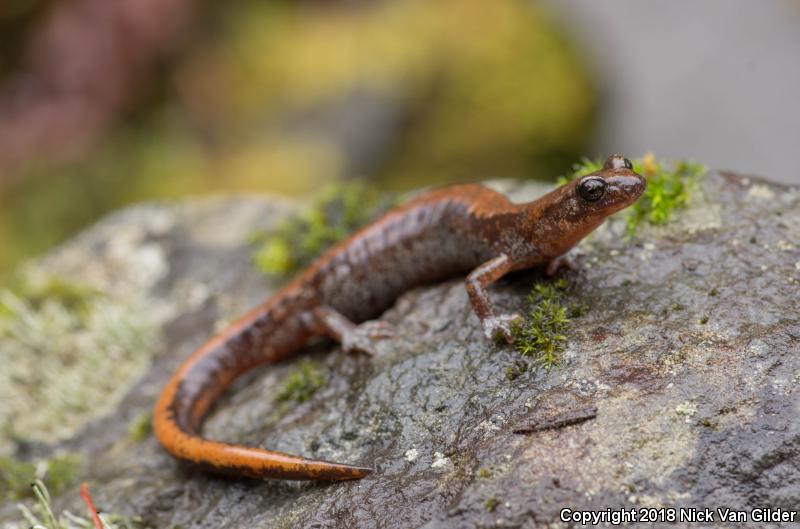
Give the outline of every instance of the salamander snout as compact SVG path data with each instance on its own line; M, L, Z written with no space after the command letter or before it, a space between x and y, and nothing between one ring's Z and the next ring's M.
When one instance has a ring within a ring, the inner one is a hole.
M647 182L644 177L630 170L628 174L620 174L614 175L606 179L608 184L618 189L618 192L635 200L646 190Z

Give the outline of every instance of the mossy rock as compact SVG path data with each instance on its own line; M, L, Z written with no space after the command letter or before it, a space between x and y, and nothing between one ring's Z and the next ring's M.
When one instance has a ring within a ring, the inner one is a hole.
M796 313L800 273L800 190L726 173L712 173L699 181L687 205L662 226L642 225L630 236L624 218L612 220L575 250L578 272L564 272L566 301L586 308L564 332L566 340L559 362L548 370L534 364L509 381L505 369L521 358L518 350L485 341L460 278L407 292L383 317L399 331L379 344L377 356L343 355L336 346L322 343L302 353L326 372L325 383L302 402L290 401L284 413L275 414L279 392L301 360L296 358L251 374L220 402L204 429L209 437L338 461L374 465L377 472L360 481L324 484L224 479L178 463L150 435L133 441L130 428L148 411L171 372L211 333L279 288L252 265L250 237L254 229L271 229L292 210L289 205L270 199L233 198L141 206L113 215L35 265L100 289L108 297L138 290L162 332L151 367L132 379L117 404L59 441L34 448L42 455L65 447L86 457L85 478L102 510L140 517L149 527L414 527L473 528L497 525L522 528L558 523L560 508L593 509L669 506L796 509L800 499L800 472L795 462L800 445L800 321ZM524 311L533 283L547 281L539 271L516 274L492 287L492 297L502 311ZM597 417L524 435L513 432L591 406ZM545 189L537 184L495 183L518 199L531 198ZM75 489L54 497L55 508L84 512ZM0 507L0 522L19 520L13 503Z

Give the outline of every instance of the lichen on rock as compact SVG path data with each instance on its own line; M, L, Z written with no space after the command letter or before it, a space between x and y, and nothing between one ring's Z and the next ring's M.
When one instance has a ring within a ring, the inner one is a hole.
M0 375L0 424L11 436L31 441L52 441L66 438L88 420L110 412L127 389L131 379L144 373L153 353L157 329L149 319L147 311L121 300L113 300L90 289L50 277L25 292L15 292L13 288L0 291L0 362L4 366ZM60 285L57 291L52 285Z

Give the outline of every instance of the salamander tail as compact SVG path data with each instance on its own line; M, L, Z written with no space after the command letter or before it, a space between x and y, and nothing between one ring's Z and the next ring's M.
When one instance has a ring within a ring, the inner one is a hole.
M371 473L373 469L318 460L314 460L279 452L209 440L200 436L200 427L212 404L239 375L257 365L274 361L289 354L289 344L281 351L272 350L259 356L259 349L263 350L253 337L253 322L259 317L268 318L268 310L264 309L248 316L221 335L211 340L192 355L173 376L163 391L155 407L153 419L155 434L163 446L176 457L214 472L259 478L272 478L296 480L340 480L359 479ZM271 324L262 322L262 331ZM286 328L287 321L278 323Z

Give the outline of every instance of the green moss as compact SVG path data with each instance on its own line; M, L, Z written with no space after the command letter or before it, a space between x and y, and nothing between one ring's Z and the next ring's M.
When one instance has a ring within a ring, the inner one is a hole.
M35 281L25 275L17 275L8 280L5 291L24 302L35 311L41 310L45 304L50 303L57 304L67 311L75 313L85 318L88 314L92 301L102 294L99 291L89 286L57 277L48 277L41 281ZM12 306L0 298L0 317L13 317L15 312Z
M708 323L709 319L709 317L708 315L704 315L700 317L699 323L704 325Z
M686 208L698 179L706 174L707 170L702 164L684 160L671 163L667 163L657 160L653 154L648 153L641 158L632 160L634 170L648 179L648 187L642 197L633 205L621 213L626 216L628 233L633 236L642 224L663 225L672 219L676 211ZM600 170L604 164L601 159L584 158L574 166L571 172L559 178L559 185L584 175Z
M320 388L325 384L326 380L323 372L310 360L305 359L300 361L297 367L289 376L283 387L278 394L276 398L277 402L302 402L306 401Z
M550 283L539 282L535 284L531 293L528 298L529 305L525 321L515 327L515 342L517 351L522 355L534 357L545 367L549 368L558 363L567 341L565 334L571 321L570 314L581 314L565 302L564 294L568 286L567 280L560 279Z
M60 493L75 482L82 466L82 458L77 455L71 454L56 457L51 459L47 462L47 469L44 475L44 481L50 489L56 493Z
M483 467L478 470L477 475L479 478L484 479L488 479L492 477L492 473L490 469Z
M51 506L51 498L49 492L46 487L39 479L31 485L32 492L37 499L37 503L34 508L34 512L38 511L44 520L40 522L33 512L23 509L22 511L27 521L31 523L33 527L38 527L43 526L49 529L61 529L62 525L56 519Z
M16 524L12 524L7 527L17 529L29 528L44 529L87 529L95 527L92 520L65 511L57 517L53 510L51 494L45 483L40 480L36 480L28 486L30 493L36 500L32 508L22 504L17 505L25 521ZM145 529L146 526L141 519L115 514L108 514L100 512L99 515L106 529Z
M589 309L588 305L582 304L576 304L574 305L570 305L569 310L569 318L572 319L579 318L584 316L588 313Z
M19 499L34 494L30 484L39 479L57 494L63 491L69 486L75 482L83 462L79 456L72 454L67 454L34 463L25 461L20 461L10 457L0 457L0 499Z
M495 511L500 502L497 497L493 496L488 498L485 502L485 506L487 511L491 512Z
M19 461L9 457L0 457L0 499L8 498L13 499L25 496L30 490L30 483L35 479L36 471L35 465L31 462Z
M252 238L257 247L253 255L256 266L266 274L276 276L285 276L305 267L327 248L341 241L385 211L395 202L391 199L382 197L375 189L359 183L348 183L328 188L312 206L302 214L286 219L272 232L255 234Z
M138 443L143 441L148 437L149 437L153 430L152 423L152 414L149 412L142 412L132 424L129 430L129 435L131 440Z
M688 161L678 161L668 166L658 160L652 155L647 155L633 164L635 169L648 179L648 187L644 194L630 209L628 220L628 233L633 234L643 222L655 225L662 225L667 223L673 216L676 211L687 207L698 178L706 174L707 170L703 165Z

